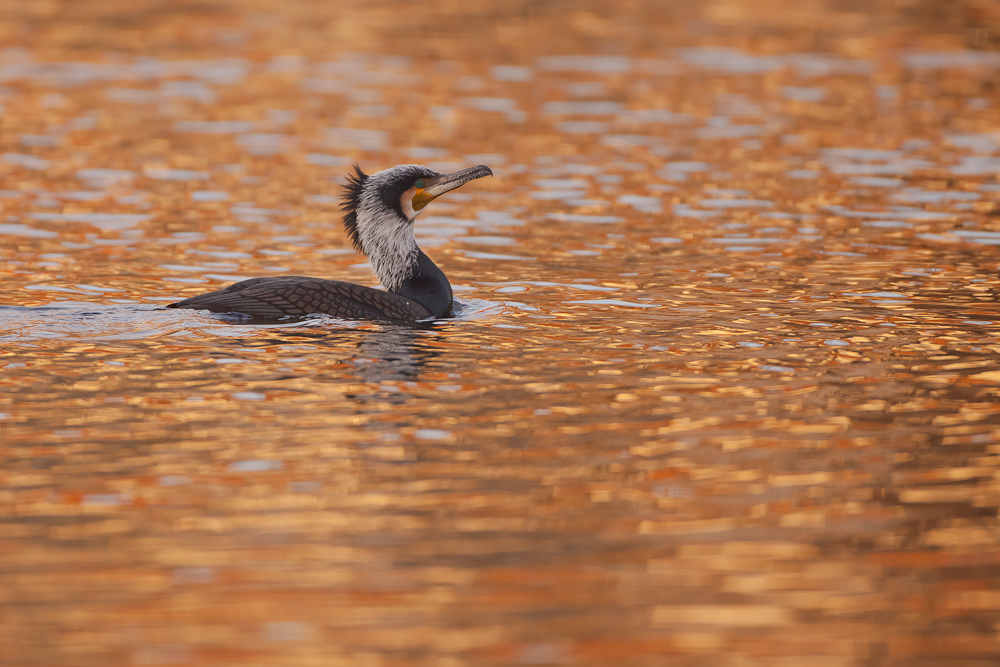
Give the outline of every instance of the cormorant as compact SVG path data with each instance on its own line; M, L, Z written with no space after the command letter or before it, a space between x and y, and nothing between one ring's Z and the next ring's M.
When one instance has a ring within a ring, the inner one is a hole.
M445 316L452 310L453 292L445 275L418 247L414 235L413 222L431 200L472 180L493 174L489 167L482 164L445 175L420 165L399 165L368 176L355 164L355 174L349 174L343 194L344 227L355 248L367 256L385 291L346 282L297 276L266 277L244 280L219 290L172 303L167 307L206 310L218 313L240 313L258 319L273 319L320 314L355 320L412 321Z

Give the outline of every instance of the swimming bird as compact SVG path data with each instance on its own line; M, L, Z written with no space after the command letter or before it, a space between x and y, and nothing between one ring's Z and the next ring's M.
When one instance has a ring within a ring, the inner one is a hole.
M448 315L452 311L453 293L447 277L417 245L414 234L414 220L432 200L473 180L493 174L489 166L479 165L451 173L438 173L422 165L398 165L368 176L355 164L355 173L349 175L343 194L344 227L354 247L367 257L384 290L328 279L292 276L254 278L238 282L225 288L169 304L170 308L200 309L218 313L240 313L256 319L276 319L325 313L343 319L409 322Z

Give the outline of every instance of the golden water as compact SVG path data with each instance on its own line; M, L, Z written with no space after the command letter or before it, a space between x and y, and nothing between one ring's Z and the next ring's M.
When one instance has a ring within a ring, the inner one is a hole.
M828 3L496 2L3 2L0 16L0 665L499 665L530 664L730 666L994 665L1000 657L1000 400L1000 309L996 306L1000 236L1000 4L992 1ZM496 173L435 202L416 225L420 244L451 278L461 305L456 318L407 328L327 319L253 327L161 305L246 277L298 273L375 284L339 227L338 184L354 161L368 172L411 161L444 171L484 162Z

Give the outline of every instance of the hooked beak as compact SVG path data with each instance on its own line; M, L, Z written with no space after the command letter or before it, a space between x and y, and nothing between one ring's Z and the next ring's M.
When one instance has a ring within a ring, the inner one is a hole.
M412 199L412 204L414 211L419 211L434 199L471 181L488 175L493 176L492 170L487 165L478 165L469 168L435 177L427 180L424 188L416 192Z

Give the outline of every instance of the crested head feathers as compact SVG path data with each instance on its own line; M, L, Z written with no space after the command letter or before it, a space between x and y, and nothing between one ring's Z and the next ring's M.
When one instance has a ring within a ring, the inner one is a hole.
M355 173L349 173L345 184L343 188L341 209L344 213L343 223L348 236L354 248L360 252L364 252L358 228L358 210L360 206L362 192L365 184L369 177L364 173L356 163L354 167Z

